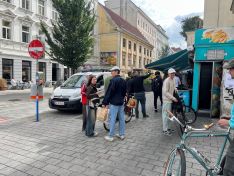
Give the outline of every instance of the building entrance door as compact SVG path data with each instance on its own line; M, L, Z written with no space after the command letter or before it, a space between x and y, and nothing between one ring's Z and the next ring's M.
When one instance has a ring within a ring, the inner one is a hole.
M208 62L206 63L201 63L200 81L199 94L199 109L202 110L210 110L211 106L211 93L212 83L212 79L213 63L212 62Z

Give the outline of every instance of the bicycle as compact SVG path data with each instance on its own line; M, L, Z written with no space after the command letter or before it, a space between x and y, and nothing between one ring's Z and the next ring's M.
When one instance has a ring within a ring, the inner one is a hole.
M125 122L126 124L130 122L132 118L133 117L135 116L134 112L134 108L128 107L127 104L127 100L124 104L125 118ZM107 121L103 122L104 129L108 132L110 131L109 124L109 119L108 117ZM119 121L117 116L116 123Z
M179 102L174 104L173 107L174 105L173 111L174 115L180 119L181 121L182 119L182 123L187 124L192 124L196 121L197 117L197 114L195 110L190 106L185 105L185 103L183 99L183 96L179 96L176 98L179 98Z
M214 125L213 123L209 125L204 125L204 128L200 129L196 129L186 124L184 133L179 144L177 144L176 148L172 150L172 151L167 160L164 172L164 176L185 176L186 174L186 162L185 151L192 155L193 158L198 161L198 162L206 171L206 175L214 176L217 175L222 174L223 167L225 163L225 155L223 158L223 154L228 141L230 142L231 141L230 134L230 128L226 129L228 130L224 132L219 132L207 131ZM195 149L190 147L185 144L186 139L191 137L222 137L224 138L224 142L220 150L215 166L211 166L211 161L210 161L200 152ZM170 117L170 120L173 121L177 122L179 125L184 126L177 117L176 117L170 112L168 112Z

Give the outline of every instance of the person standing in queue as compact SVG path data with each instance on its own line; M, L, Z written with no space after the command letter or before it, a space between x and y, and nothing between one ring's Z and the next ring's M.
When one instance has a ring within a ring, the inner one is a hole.
M146 113L146 109L145 104L146 106L146 100L144 84L144 80L148 78L152 74L148 73L147 75L143 76L139 76L139 73L137 72L135 72L134 75L132 82L132 86L134 94L135 99L137 100L136 113L136 118L139 118L139 103L141 103L142 112L143 116L143 118L145 118L149 117Z
M155 71L155 76L156 76L152 81L152 90L154 94L154 104L155 112L158 112L157 104L158 98L159 97L161 102L161 106L163 105L162 94L162 90L163 82L159 71L157 71L156 73Z
M97 93L97 89L96 86L97 80L95 76L90 76L89 79L87 86L87 90L86 92L88 103L88 112L86 124L86 136L91 137L95 137L99 134L96 132L95 131L96 113L96 103L100 103L100 101L99 97Z
M109 85L105 96L103 102L103 107L109 108L110 114L110 131L108 136L105 136L105 140L112 142L114 139L115 133L115 129L116 119L118 115L119 125L119 134L115 135L122 140L126 139L125 138L125 127L124 100L126 96L126 81L122 78L120 76L120 68L116 66L111 69L112 78Z
M171 136L171 133L174 131L170 128L169 123L169 117L167 111L171 111L172 109L172 102L178 102L178 100L172 95L174 95L174 91L176 91L175 79L174 81L176 71L172 68L171 67L168 71L168 77L163 83L163 87L162 91L163 101L162 113L163 129L163 134L169 136Z

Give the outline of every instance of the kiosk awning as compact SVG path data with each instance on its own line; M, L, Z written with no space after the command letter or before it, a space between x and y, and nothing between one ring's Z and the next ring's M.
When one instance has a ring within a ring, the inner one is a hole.
M169 68L173 68L177 70L185 70L190 68L191 67L189 63L188 52L188 50L186 49L181 51L180 51L176 53L160 59L145 66L145 68L150 69L163 71L163 72L168 70Z

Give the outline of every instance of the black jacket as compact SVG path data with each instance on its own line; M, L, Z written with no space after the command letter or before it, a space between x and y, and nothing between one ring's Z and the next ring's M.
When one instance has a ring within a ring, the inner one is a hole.
M131 78L127 78L129 79L126 79L127 90L127 94L130 95L134 94L133 93L133 84L132 86L133 79Z
M124 104L124 99L126 95L126 81L119 76L116 76L111 80L109 85L105 96L103 101L103 105L107 105L111 104L116 106L120 106Z
M162 91L163 82L160 76L155 76L157 77L153 79L152 82L152 91L156 92L161 93Z
M136 93L145 92L144 83L144 79L148 79L146 78L150 77L150 74L148 74L144 76L136 76L134 77L132 82L133 92Z

